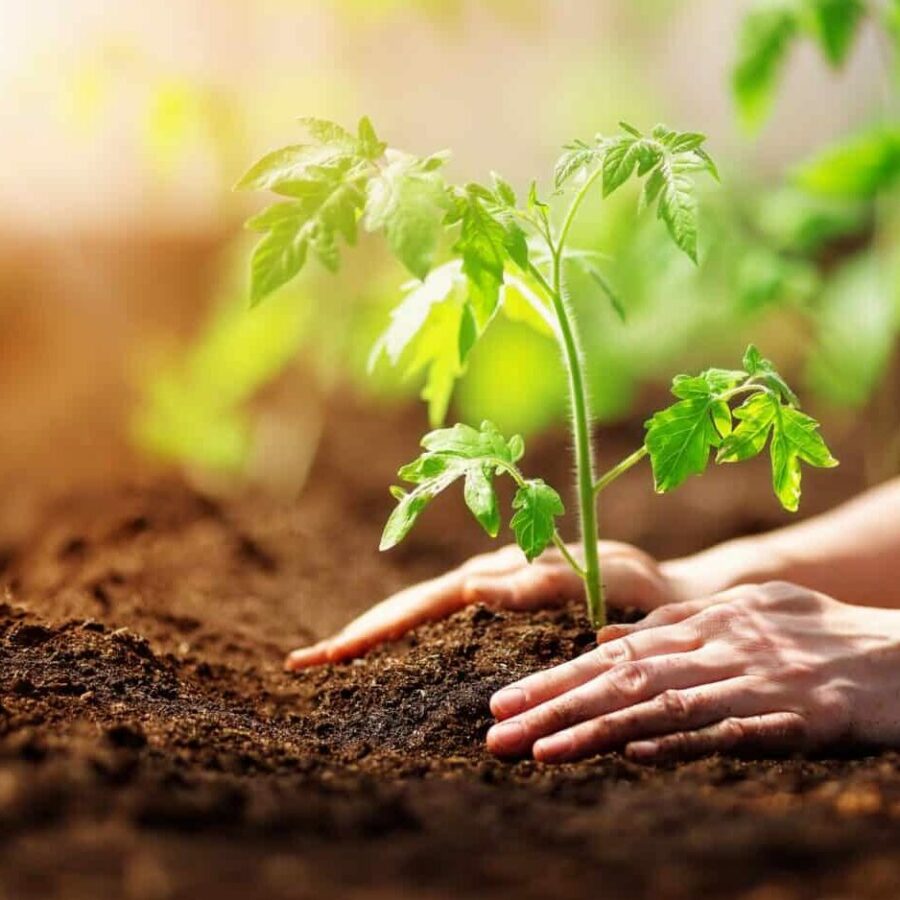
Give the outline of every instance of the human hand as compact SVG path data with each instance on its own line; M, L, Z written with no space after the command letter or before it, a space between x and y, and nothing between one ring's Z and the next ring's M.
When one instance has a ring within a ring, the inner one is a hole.
M636 625L612 625L598 633L599 647L574 660L521 680L493 694L491 709L500 722L487 733L488 749L502 756L532 755L541 762L566 762L623 746L627 755L639 761L704 755L716 751L788 751L814 748L841 740L869 744L900 743L900 612L849 606L818 593L782 581L737 587L705 599L679 603L657 609Z
M451 572L405 589L368 610L333 637L290 653L285 662L285 669L294 670L356 658L381 642L396 638L422 623L442 618L470 604L483 603L499 608L523 610L557 605L582 596L583 583L556 549L549 550L529 565L518 546L510 545L495 552L475 557ZM600 542L599 546L604 584L609 604L649 610L676 599L673 587L654 559L633 546L615 542ZM579 547L572 545L569 551L578 556Z

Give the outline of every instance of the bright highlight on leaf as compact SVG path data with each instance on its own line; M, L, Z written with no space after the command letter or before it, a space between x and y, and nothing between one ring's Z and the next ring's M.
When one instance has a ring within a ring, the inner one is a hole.
M701 474L709 463L711 450L717 448L716 462L737 462L754 457L770 442L773 490L785 509L796 512L800 500L801 461L817 467L831 467L837 464L818 432L818 423L798 409L796 396L769 360L764 358L752 344L744 355L744 370L710 369L695 377L681 375L674 378L672 392L680 401L654 415L647 423L646 447L650 455L657 492L666 492L683 483L690 475ZM733 411L729 403L740 395L748 398Z
M519 543L529 560L544 550L555 534L554 516L562 514L562 504L558 494L540 480L526 481L515 465L524 453L524 442L518 434L506 440L492 423L485 421L478 430L463 424L431 432L422 439L423 454L399 470L400 479L416 486L408 493L399 487L391 490L398 502L385 527L380 548L386 550L396 545L408 534L419 515L432 499L460 478L465 478L463 493L466 505L491 538L498 536L501 520L493 479L498 474L509 474L519 486L513 505L517 512L511 523Z

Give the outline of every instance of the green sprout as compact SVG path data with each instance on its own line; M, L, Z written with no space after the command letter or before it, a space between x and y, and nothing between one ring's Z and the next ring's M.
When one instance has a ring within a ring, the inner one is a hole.
M263 157L239 182L238 188L273 191L285 198L250 219L247 226L263 234L251 261L251 300L255 305L299 273L311 255L333 272L340 266L339 241L354 245L360 229L382 232L395 256L415 277L373 352L373 363L383 355L411 375L424 374L424 391L433 430L422 439L423 454L398 471L410 488L392 487L397 504L386 524L380 546L385 551L403 540L432 499L461 479L466 505L490 537L498 536L502 521L493 480L505 474L516 484L510 528L529 562L554 544L584 582L589 618L599 628L606 620L598 551L597 498L609 484L649 456L657 492L668 492L707 467L713 449L718 462L736 462L756 456L769 444L774 491L786 510L797 510L800 494L800 462L825 468L837 464L818 432L818 423L799 410L797 398L773 366L751 345L739 370L709 369L696 376L677 375L671 389L677 401L647 420L645 444L605 474L596 475L581 345L566 286L567 267L580 266L602 287L607 285L594 254L568 246L572 225L585 200L611 194L633 178L641 179L640 208L654 208L675 244L696 263L698 252L696 174L718 175L700 134L657 126L647 135L622 122L620 134L571 143L557 164L554 177L555 195L569 200L559 226L533 181L523 204L501 176L493 174L490 184L449 185L441 173L448 154L417 157L388 148L365 117L354 134L329 121L303 119L312 141L283 148ZM561 538L556 522L565 512L559 492L539 478L527 478L520 466L525 448L521 436L504 437L491 422L442 428L455 382L464 372L468 354L508 300L530 307L531 316L514 315L556 338L567 370L583 560L576 560ZM602 291L618 311L622 303L608 286ZM440 253L449 252L449 261L434 267Z

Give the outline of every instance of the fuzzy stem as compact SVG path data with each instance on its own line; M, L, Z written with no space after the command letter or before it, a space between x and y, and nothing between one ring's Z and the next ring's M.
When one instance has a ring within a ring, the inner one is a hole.
M582 355L573 319L567 303L562 267L565 243L576 214L591 187L603 172L598 167L585 182L571 204L561 228L553 254L552 282L550 295L559 324L559 335L565 357L569 381L577 488L584 562L583 577L585 585L588 614L593 628L603 627L606 619L598 549L598 534L594 487L594 461L591 441L590 418L584 377Z

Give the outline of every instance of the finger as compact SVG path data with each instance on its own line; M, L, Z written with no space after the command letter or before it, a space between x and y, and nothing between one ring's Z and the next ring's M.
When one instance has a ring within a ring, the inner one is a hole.
M707 727L694 731L678 732L652 740L630 743L625 750L629 757L642 762L701 756L716 752L739 751L757 753L776 753L802 750L809 745L808 723L803 716L795 712L777 712L747 717L730 717Z
M328 661L327 649L329 641L321 641L308 647L297 649L289 653L284 662L285 671L292 671L324 664Z
M491 699L491 711L498 719L504 719L547 702L592 680L617 665L654 656L686 652L697 649L700 643L694 631L678 626L674 626L614 640L561 665L531 675L496 692Z
M419 624L446 616L463 606L462 577L458 570L403 590L381 602L354 620L335 636L310 647L295 651L286 658L285 667L290 671L327 663L341 662L360 656L379 643L399 637Z
M671 596L671 589L666 579L662 576L653 560L631 547L626 547L604 551L601 543L601 567L603 582L606 589L606 600L613 607L631 607L646 611L657 608Z
M547 752L538 758L574 758L587 752L605 736L604 728L598 726L598 719L618 710L626 709L654 697L666 690L691 687L724 678L737 672L735 665L722 652L705 650L691 653L679 653L637 661L614 667L606 673L564 694L494 726L487 734L488 749L499 755L517 755L542 745ZM555 738L550 741L541 741L551 735Z
M682 687L671 683L652 698L576 724L536 742L532 751L536 759L547 762L570 761L629 744L640 739L701 728L734 716L744 717L770 711L777 702L773 695L760 690L758 681L747 677L721 677L719 666L705 664L707 675L705 680L694 679L694 686ZM716 651L708 655L713 658L720 656Z
M481 602L508 609L526 610L555 605L583 595L583 583L579 575L563 562L539 562L527 567L523 567L503 575L478 575L467 577L463 585L463 595L467 603Z

